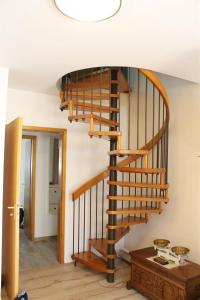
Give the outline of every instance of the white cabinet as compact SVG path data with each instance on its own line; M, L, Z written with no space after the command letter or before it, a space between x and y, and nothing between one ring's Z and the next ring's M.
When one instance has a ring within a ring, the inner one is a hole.
M57 215L58 209L58 204L49 204L49 213L55 215L53 214Z
M57 214L59 201L60 201L60 189L59 185L50 185L49 188L49 213L52 214Z

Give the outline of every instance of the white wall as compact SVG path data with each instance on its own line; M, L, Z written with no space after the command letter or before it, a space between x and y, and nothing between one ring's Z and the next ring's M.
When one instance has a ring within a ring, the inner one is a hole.
M171 114L169 140L169 182L170 186L169 191L170 202L165 206L162 215L150 216L150 222L146 225L136 225L125 239L125 248L131 250L152 245L152 241L156 238L166 238L170 240L173 245L181 245L189 247L191 250L190 257L195 261L200 262L200 227L199 223L200 209L200 158L197 157L200 153L200 137L199 133L200 127L200 85L194 84L186 81L171 77L159 75L168 92L170 103Z
M0 220L2 220L2 216L3 190L3 173L4 155L4 141L5 127L6 109L7 95L8 75L8 70L0 67ZM2 222L0 222L0 268L1 270L1 265L2 239Z
M72 212L72 206L71 195L74 190L87 180L101 171L108 165L109 159L105 159L105 155L109 149L109 144L106 140L94 138L90 139L87 133L88 131L88 124L70 123L68 121L66 112L60 112L59 107L59 98L54 96L11 89L8 89L7 123L8 122L19 116L23 117L25 125L30 125L52 127L63 128L67 128L68 132L67 141L67 179L66 188L67 192L66 197L66 226L65 247L66 245L65 254L65 260L66 262L71 260L70 256L72 252L72 218L71 220Z

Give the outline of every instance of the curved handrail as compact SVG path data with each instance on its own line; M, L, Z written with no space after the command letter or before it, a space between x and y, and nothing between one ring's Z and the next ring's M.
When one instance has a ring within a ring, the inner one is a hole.
M146 77L148 78L157 89L161 95L165 104L166 110L166 117L162 127L160 129L158 133L146 144L141 148L139 149L144 150L151 150L158 142L163 136L165 131L167 128L169 121L170 116L169 105L168 96L166 91L165 88L160 80L153 71L145 69L140 68L139 71L141 73ZM72 195L72 200L74 201L79 198L82 194L86 192L103 180L107 178L109 175L109 171L110 170L106 169L99 174L80 186ZM128 165L136 160L140 156L136 155L133 155L123 160L117 164L117 167L123 167Z
M169 107L169 102L167 93L165 88L160 80L153 71L145 69L140 68L139 71L151 81L153 85L157 88L162 96L165 103L167 112L167 116L166 117L167 121L169 121L170 114Z

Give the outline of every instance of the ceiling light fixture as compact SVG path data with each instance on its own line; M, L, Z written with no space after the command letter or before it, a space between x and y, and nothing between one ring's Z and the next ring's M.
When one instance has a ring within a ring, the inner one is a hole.
M55 0L55 3L58 9L65 15L74 19L82 21L98 21L107 19L115 15L119 10L120 9L122 0Z

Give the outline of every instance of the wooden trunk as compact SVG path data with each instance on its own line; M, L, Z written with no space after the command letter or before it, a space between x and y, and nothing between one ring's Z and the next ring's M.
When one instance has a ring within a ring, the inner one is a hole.
M149 247L151 248L147 248L131 252L131 280L127 284L127 288L130 289L132 288L138 291L149 299L156 300L191 300L200 299L200 265L194 263L190 261L185 265L176 267L169 270L162 266L148 260L146 259L157 254L153 247Z

